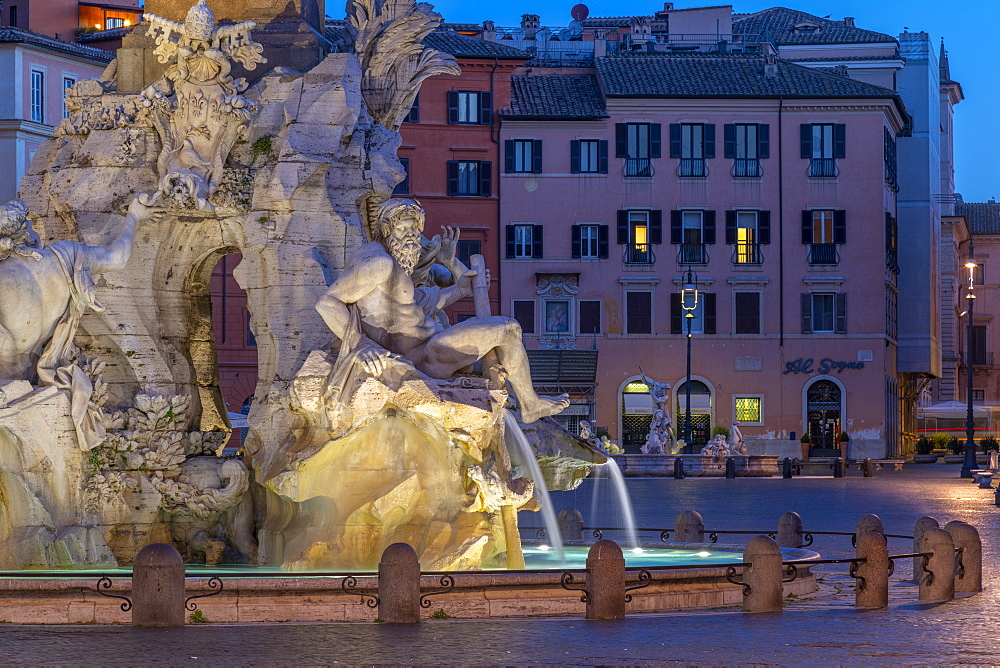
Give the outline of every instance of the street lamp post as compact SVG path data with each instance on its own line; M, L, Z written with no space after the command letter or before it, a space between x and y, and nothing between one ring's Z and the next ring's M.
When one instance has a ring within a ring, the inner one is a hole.
M691 392L691 356L692 324L698 303L697 276L690 268L686 275L685 282L681 295L681 306L685 313L687 335L686 350L686 367L685 400L686 404L684 438L687 447L691 447L691 408L690 404Z
M966 441L964 451L965 457L961 471L961 478L973 478L972 470L977 468L976 455L976 448L974 440L975 425L974 420L973 389L973 349L974 343L973 320L973 312L975 296L974 291L974 274L977 264L974 259L973 242L970 236L969 243L969 255L965 267L969 269L967 300L967 348L966 352L967 390L967 400Z

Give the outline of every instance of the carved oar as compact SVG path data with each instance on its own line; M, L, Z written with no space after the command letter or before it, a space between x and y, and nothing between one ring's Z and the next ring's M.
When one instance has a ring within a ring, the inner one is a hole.
M510 569L525 569L525 564L517 522L517 508L511 505L501 506L501 514L507 547L507 564ZM477 273L473 280L473 298L476 318L487 318L492 316L488 289L489 283L484 258L481 254L475 254L470 257L471 269ZM495 352L491 351L482 358L483 373L490 381L490 386L496 389L503 389L506 379ZM503 477L509 479L513 476L509 453L505 446L497 447L498 467Z

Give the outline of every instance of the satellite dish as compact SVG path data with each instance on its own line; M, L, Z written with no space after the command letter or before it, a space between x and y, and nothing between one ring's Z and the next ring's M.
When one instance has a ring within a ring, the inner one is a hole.
M578 36L582 35L583 31L583 27L581 22L573 19L570 23L567 29L572 36Z
M575 21L579 21L581 22L586 19L589 15L589 9L586 5L582 4L576 4L571 10L571 16Z

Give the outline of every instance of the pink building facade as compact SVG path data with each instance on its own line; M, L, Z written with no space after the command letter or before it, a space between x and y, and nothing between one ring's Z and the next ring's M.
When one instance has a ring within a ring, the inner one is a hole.
M16 28L0 27L0 70L5 74L0 79L0 157L0 203L15 198L19 183L37 149L59 124L67 113L64 103L65 90L79 81L98 78L113 57L111 52L59 40Z
M535 75L514 78L512 108L505 116L500 137L508 154L500 183L506 252L501 264L503 309L521 322L528 348L598 351L595 388L564 421L570 427L585 414L628 451L637 452L648 431L652 408L641 377L671 383L673 421L685 435L687 320L691 320L691 442L706 443L713 428L740 420L744 434L772 436L786 442L808 432L815 445L835 448L845 430L857 441L856 455L884 456L898 450L899 390L896 364L897 302L895 143L909 120L895 92L837 75L757 56L641 54L596 60L595 75ZM687 319L681 292L688 282L698 287L698 303Z

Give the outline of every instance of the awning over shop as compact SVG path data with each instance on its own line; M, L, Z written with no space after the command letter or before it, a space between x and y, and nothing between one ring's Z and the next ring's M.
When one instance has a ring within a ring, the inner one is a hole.
M530 365L533 384L537 392L550 394L566 392L572 395L582 395L592 392L595 385L598 354L597 350L527 350Z

